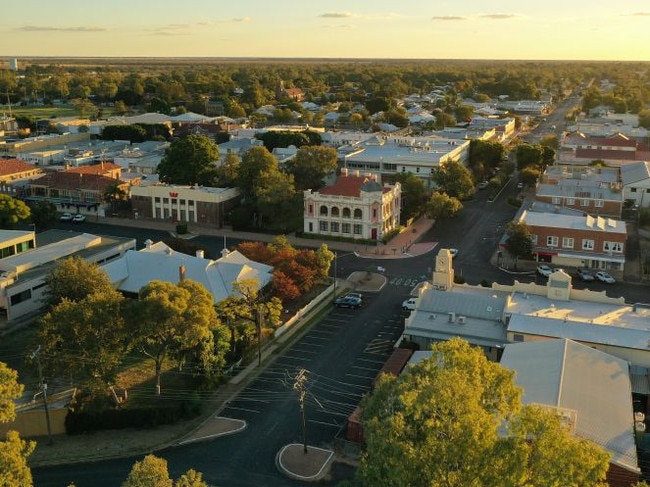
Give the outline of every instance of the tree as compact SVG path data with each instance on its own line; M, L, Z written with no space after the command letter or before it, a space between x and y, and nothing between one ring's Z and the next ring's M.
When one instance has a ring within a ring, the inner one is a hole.
M17 431L8 431L5 441L0 441L0 485L8 487L28 487L33 485L31 473L26 460L35 448L35 443L21 440ZM7 423L15 419L15 400L21 397L23 390L23 385L18 383L18 375L16 371L10 368L4 363L0 361L0 422Z
M220 186L227 187L235 186L237 181L237 175L241 161L238 155L230 151L229 150L225 157L223 164L217 168L217 177Z
M46 368L54 373L81 380L93 396L95 391L103 391L114 379L128 350L127 335L122 314L123 297L118 291L111 289L89 295L82 300L74 302L65 298L42 318L39 331L39 339L43 348L43 355Z
M28 220L30 216L30 208L22 201L5 194L0 194L0 228L9 228L14 227L17 223Z
M471 174L467 168L459 162L453 161L449 161L432 172L432 178L440 190L448 194L461 200L467 199L474 193L475 189L474 183Z
M207 186L211 186L216 177L216 167L215 163L219 158L219 150L217 145L204 135L190 135L184 138L172 142L166 150L163 158L158 167L158 172L161 181L171 184L188 185L198 184Z
M337 154L336 150L330 147L318 146L303 146L298 151L295 157L285 163L285 170L294 176L294 182L297 190L304 190L308 189L317 190L323 186L323 179L329 174L336 170L337 166Z
M72 257L58 261L46 278L46 283L48 287L46 302L51 308L65 299L74 302L80 301L93 294L109 294L113 291L113 287L107 274L99 265L91 263L80 257Z
M264 147L252 147L243 155L241 163L239 166L237 176L237 184L244 196L253 199L256 189L259 185L259 181L263 174L275 171L279 171L277 159Z
M530 166L523 169L519 172L519 180L523 183L528 186L533 186L537 181L540 175L540 171L537 167Z
M471 346L460 338L433 345L433 356L411 367L399 376L381 375L372 394L363 401L364 430L367 444L357 475L362 484L380 486L427 485L461 486L506 485L516 487L602 485L608 465L608 455L595 444L572 437L555 416L543 413L538 406L521 406L521 389L514 384L513 372L487 360L480 348Z
M641 110L638 114L639 120L639 126L646 128L646 129L650 129L650 109L643 109L645 110Z
M410 173L399 173L395 179L401 184L402 204L400 218L402 222L407 222L409 219L417 217L423 213L429 194L426 188L423 180L414 174Z
M30 209L31 221L37 228L41 228L46 225L53 222L57 219L57 210L55 205L48 201L37 201L28 203Z
M454 217L463 209L463 205L457 198L449 196L446 193L435 191L426 205L425 210L428 217L436 220Z
M165 360L170 356L180 360L189 353L200 351L199 355L204 358L204 369L209 369L212 362L221 362L226 351L221 348L215 349L213 330L219 325L213 303L212 295L199 283L186 279L177 284L154 280L141 289L137 300L128 307L127 326L132 332L134 348L146 357L154 361L156 381L156 393L160 394L162 373Z
M122 483L122 487L173 487L173 483L169 475L167 464L166 460L150 454L144 457L143 460L135 463L125 482Z
M257 225L262 228L264 220L271 223L281 221L283 226L283 230L287 230L287 220L295 208L294 201L296 194L294 185L293 176L276 170L261 173L254 193L256 205L255 205L257 216Z
M526 258L530 256L532 252L532 240L529 227L525 223L517 222L512 222L508 224L506 231L507 237L506 243L509 253L515 257Z
M174 487L210 487L206 482L202 480L202 474L192 469L190 469L177 480L174 483Z
M517 168L522 169L528 166L540 166L542 163L542 147L538 145L522 144L516 148L516 154Z

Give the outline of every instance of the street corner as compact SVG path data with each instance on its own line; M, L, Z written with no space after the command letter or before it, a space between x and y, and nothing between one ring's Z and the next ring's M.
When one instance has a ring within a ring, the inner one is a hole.
M276 464L281 473L293 479L301 481L313 482L318 481L325 477L329 472L334 454L334 451L302 444L295 443L286 445L280 450L276 456Z
M244 431L247 427L247 423L242 420L223 417L219 416L215 416L208 419L197 429L188 436L177 443L178 446L184 445L189 443L201 441L234 434Z
M356 291L367 292L377 292L381 290L387 281L386 277L382 274L372 271L356 271L348 276L347 281L353 284Z

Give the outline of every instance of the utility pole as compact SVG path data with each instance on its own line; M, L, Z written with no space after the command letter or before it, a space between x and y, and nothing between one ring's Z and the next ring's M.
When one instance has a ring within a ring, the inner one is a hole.
M261 330L262 332L263 312L263 307L259 303L256 305L257 321L256 319L257 324L258 340L258 367L261 367L261 347L262 335Z
M36 359L38 369L39 381L41 389L44 409L45 413L48 436L48 444L52 446L53 442L51 431L51 426L47 401L47 384L44 382L43 377L41 363L39 355L41 347L40 344L34 353L33 351L30 359Z
M307 393L308 371L302 367L297 375L294 380L293 389L298 392L302 419L303 435L303 440L304 454L308 453L306 435L307 437L306 426L305 401Z

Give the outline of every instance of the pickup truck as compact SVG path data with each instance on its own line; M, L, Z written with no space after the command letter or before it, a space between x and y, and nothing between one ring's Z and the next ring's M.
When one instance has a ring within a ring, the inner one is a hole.
M416 308L417 298L413 297L412 297L402 302L402 309L405 311L411 311L415 309Z

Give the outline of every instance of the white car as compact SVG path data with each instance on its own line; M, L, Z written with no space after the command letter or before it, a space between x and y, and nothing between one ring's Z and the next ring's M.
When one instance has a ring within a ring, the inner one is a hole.
M459 250L456 248L450 248L448 249L451 254L452 258L455 258L458 254Z
M402 302L402 309L405 311L411 311L415 309L416 307L417 302L417 298L413 297L410 298Z
M616 281L611 275L606 272L602 271L600 271L595 274L596 279L600 281L608 284L612 284L616 282Z
M554 271L554 269L549 266L545 264L541 264L537 266L537 273L540 275L544 277L549 277Z
M86 219L85 215L81 214L75 214L71 221L74 223L81 223L85 221Z
M68 212L64 213L60 216L59 220L63 222L68 222L73 220L73 215L70 213L66 213Z

